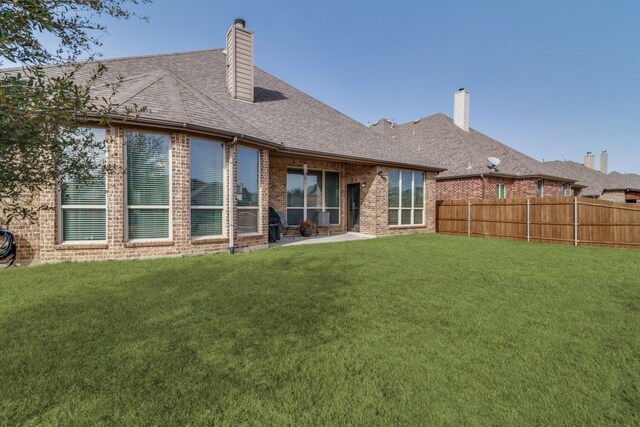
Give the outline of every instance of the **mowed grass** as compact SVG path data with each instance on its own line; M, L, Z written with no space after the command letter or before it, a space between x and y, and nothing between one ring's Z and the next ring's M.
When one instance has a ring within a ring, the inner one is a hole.
M526 424L640 424L640 251L548 245L436 235L380 238L368 241L271 249L243 254L137 261L64 264L0 271L0 425L221 424L323 425Z

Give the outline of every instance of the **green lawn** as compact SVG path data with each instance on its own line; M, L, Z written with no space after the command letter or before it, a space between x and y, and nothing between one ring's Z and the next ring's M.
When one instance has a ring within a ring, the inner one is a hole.
M297 425L472 424L640 424L640 250L585 248L436 235L423 235L272 249L230 256L226 254L163 260L62 264L0 271L0 425L35 424L293 424Z

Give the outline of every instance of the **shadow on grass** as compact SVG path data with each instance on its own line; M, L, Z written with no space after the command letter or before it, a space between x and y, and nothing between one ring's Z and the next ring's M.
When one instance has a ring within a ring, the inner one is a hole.
M3 332L0 342L4 354L0 381L3 385L0 423L92 421L115 422L192 422L198 413L208 413L207 420L222 420L226 410L233 407L232 401L247 395L266 396L300 376L301 356L349 334L344 317L349 309L341 295L350 282L348 272L331 273L327 261L301 256L301 269L286 269L287 257L278 258L267 265L245 256L217 265L208 257L175 263L120 282L116 287L100 284L86 285L70 295L51 297L6 316L0 327Z

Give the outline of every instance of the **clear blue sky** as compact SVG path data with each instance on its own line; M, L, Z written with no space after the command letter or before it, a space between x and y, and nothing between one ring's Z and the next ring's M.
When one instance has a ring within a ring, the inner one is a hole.
M471 92L470 122L474 128L540 160L565 159L581 161L586 151L608 150L610 170L640 172L640 0L419 1L369 2L341 0L301 1L227 0L158 0L139 9L150 18L150 24L138 21L108 22L109 34L103 37L105 58L224 47L225 32L236 17L243 17L254 32L256 65L366 125L382 117L402 122L440 112L452 116L454 91L463 86Z

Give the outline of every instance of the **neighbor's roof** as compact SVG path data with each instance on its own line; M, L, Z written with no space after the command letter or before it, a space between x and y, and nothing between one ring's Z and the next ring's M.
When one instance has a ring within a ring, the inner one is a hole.
M399 143L421 153L424 158L428 158L447 167L447 171L440 174L438 179L484 175L505 176L520 178L529 177L549 178L570 182L576 181L571 174L557 173L546 168L544 164L512 148L471 128L466 132L454 124L452 119L443 114L437 114L399 125L394 125L384 118L371 127L380 133L395 137ZM488 157L496 157L500 159L500 164L495 170L491 169Z
M621 181L611 174L606 174L577 162L564 160L566 161L551 161L545 162L546 166L557 173L561 173L570 174L578 179L577 184L584 187L581 193L582 196L591 197L597 197L601 196L604 190L613 190L630 188L623 185Z
M400 148L389 138L383 136L312 97L256 67L255 72L255 102L251 103L233 99L227 89L226 76L226 58L221 49L103 60L108 69L101 83L115 83L120 75L124 78L115 98L121 105L137 104L148 108L149 112L140 114L136 120L213 132L225 135L243 135L246 140L270 144L277 148L291 152L331 156L341 158L411 166L440 171L445 169L426 156L418 156L409 148ZM96 95L108 96L110 92L103 84ZM92 67L84 67L85 78Z
M640 191L640 175L631 173L624 174L614 171L609 173L609 177L613 179L620 187L620 188L631 189L638 191Z

